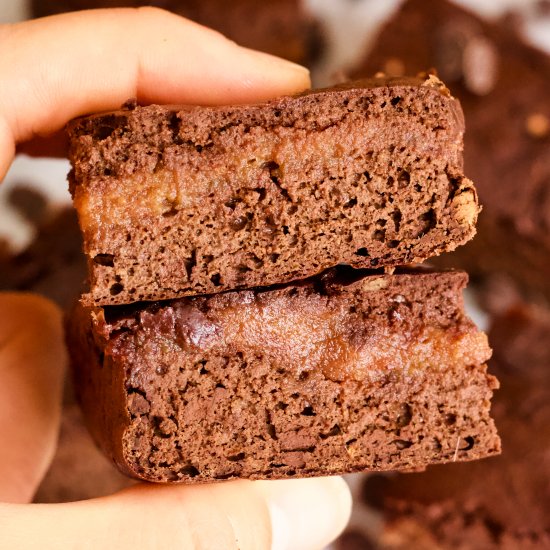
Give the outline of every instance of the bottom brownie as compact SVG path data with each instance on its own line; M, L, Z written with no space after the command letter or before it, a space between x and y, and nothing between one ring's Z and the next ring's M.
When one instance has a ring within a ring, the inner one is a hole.
M463 313L462 290L468 280L464 273L415 271L388 275L339 270L305 282L268 289L233 292L211 296L112 308L86 308L77 306L68 325L68 339L74 365L77 390L89 426L97 442L124 473L146 480L161 482L210 481L237 477L258 478L327 475L363 470L406 470L424 468L427 464L475 459L500 452L500 442L489 413L491 394L498 384L483 365L491 353L486 338Z

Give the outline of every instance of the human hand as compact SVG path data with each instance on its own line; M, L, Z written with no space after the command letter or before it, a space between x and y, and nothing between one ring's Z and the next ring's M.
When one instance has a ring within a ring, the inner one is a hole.
M61 392L66 360L62 336L61 314L56 307L44 299L28 295L0 294L0 503L0 547L23 549L95 548L232 549L318 549L331 541L344 526L350 513L350 494L341 478L258 482L241 481L199 486L156 486L141 484L107 497L75 503L48 505L28 505L53 456L60 417ZM4 176L16 151L63 156L64 152L62 128L69 119L82 114L118 108L126 99L135 97L141 103L189 103L212 104L256 101L306 88L310 82L307 70L272 57L240 48L217 33L155 8L86 11L0 27L0 181Z

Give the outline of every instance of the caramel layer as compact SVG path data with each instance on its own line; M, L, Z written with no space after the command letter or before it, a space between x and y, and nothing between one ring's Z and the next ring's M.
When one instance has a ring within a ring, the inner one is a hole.
M173 311L179 345L192 353L197 351L206 352L227 348L267 355L277 364L289 366L297 376L306 371L321 371L328 380L337 381L348 379L373 382L389 375L408 376L420 369L435 370L482 364L488 360L491 354L486 335L466 319L451 327L438 327L401 321L398 309L391 323L365 318L343 304L339 309L329 308L325 297L317 295L301 300L285 297L263 303L253 299L253 293L249 293L250 300L204 313L189 304Z
M279 187L285 189L290 199L303 182L297 179L305 174L310 179L326 173L337 174L341 178L351 178L350 168L357 159L365 155L377 155L377 161L371 163L371 177L378 171L377 162L386 166L391 162L390 153L383 148L389 143L394 143L394 147L409 151L419 158L436 158L443 155L455 161L460 154L461 134L435 139L431 128L424 127L419 121L395 116L390 125L385 117L362 122L349 117L321 131L313 132L298 128L283 127L270 131L257 127L244 134L237 128L229 129L218 137L212 149L206 148L199 151L190 146L170 146L164 152L164 161L153 173L139 172L130 177L116 178L107 176L94 179L85 186L76 186L74 199L81 225L89 235L101 235L110 227L144 223L145 219L172 215L180 211L193 213L211 195L219 197L220 206L231 197L234 191L243 188L258 189L270 187L275 178ZM477 214L474 194L459 195L457 219L472 224ZM373 201L378 196L373 192Z

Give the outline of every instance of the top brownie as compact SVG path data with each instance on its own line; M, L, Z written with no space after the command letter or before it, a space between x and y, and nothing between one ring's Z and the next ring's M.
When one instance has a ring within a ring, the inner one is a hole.
M311 276L340 263L360 268L388 267L421 261L462 244L474 235L478 209L476 190L462 172L463 120L460 105L436 77L372 79L330 89L312 91L259 104L222 107L142 106L78 119L69 125L71 170L70 185L84 238L84 249L89 261L90 291L83 299L86 304L105 305L164 299L282 283Z

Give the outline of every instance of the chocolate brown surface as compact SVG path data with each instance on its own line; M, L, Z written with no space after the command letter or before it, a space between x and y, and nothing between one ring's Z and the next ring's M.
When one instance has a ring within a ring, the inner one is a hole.
M409 0L382 31L372 52L356 72L358 76L369 75L381 70L391 74L405 74L434 67L460 100L465 114L467 131L465 135L465 170L476 182L483 208L478 225L478 235L468 246L445 258L449 265L460 265L472 274L503 272L512 276L532 292L550 297L550 100L548 92L550 77L550 59L546 54L528 45L519 37L511 26L486 23L473 14L445 0Z
M331 89L312 91L262 104L216 108L146 107L78 119L69 126L73 170L69 178L89 261L91 292L83 297L86 304L111 305L283 283L311 276L340 263L361 267L393 266L422 260L462 244L474 235L478 209L475 188L462 172L462 137L464 128L460 106L436 77L369 80Z
M484 461L430 468L426 472L403 475L366 477L363 488L363 501L382 514L382 533L368 538L373 548L420 550L503 550L540 550L550 548L550 311L527 306L517 306L496 318L489 335L494 354L489 370L498 376L502 386L494 397L493 414L502 439L503 455ZM338 548L347 549L344 539Z
M501 446L489 413L491 394L498 384L483 365L491 353L485 336L464 316L461 292L466 282L466 274L419 272L384 275L341 270L299 284L118 308L88 308L78 305L68 325L68 337L78 392L89 428L102 449L125 473L145 480L161 482L198 482L235 478L275 478L337 474L361 470L418 469L432 463L469 460L497 454Z
M34 17L38 17L71 11L94 8L156 6L171 11L217 30L231 39L244 46L262 51L301 63L309 63L317 56L322 45L322 37L318 25L301 0L132 0L32 0L32 12Z

